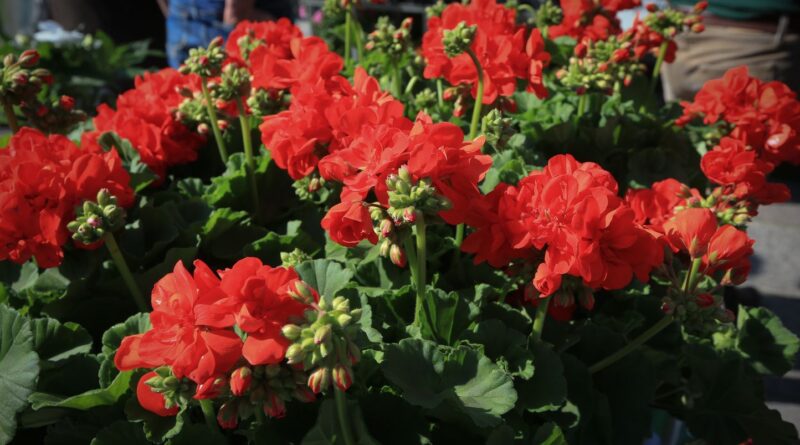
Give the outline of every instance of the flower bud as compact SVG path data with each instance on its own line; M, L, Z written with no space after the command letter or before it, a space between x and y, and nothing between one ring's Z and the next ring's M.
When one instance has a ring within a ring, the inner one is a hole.
M343 328L349 325L352 320L353 317L348 314L344 313L337 316L336 320L339 326Z
M233 371L230 378L230 386L232 394L236 396L241 396L249 389L252 381L252 372L250 368L246 366L243 366Z
M316 401L316 396L314 392L310 388L302 386L297 386L292 395L297 400L302 402L309 403Z
M314 291L308 284L301 280L296 280L294 287L294 291L290 291L289 294L292 298L304 304L309 305L314 303L315 301Z
M308 382L308 387L316 394L318 394L329 386L330 382L330 371L326 368L320 368L315 371L309 375Z
M289 340L295 340L299 338L301 334L302 330L299 326L292 324L288 324L282 327L282 332L283 336Z
M337 365L333 368L332 374L334 382L339 389L345 392L352 384L353 379L352 370L349 366Z
M217 415L217 421L220 427L224 429L235 429L238 424L238 404L233 399L222 404L219 409Z
M28 68L32 67L38 63L40 59L40 54L35 49L30 49L23 51L20 55L18 61L24 67Z
M384 238L388 237L392 232L394 226L393 222L389 219L388 218L384 218L381 222L379 227L381 236Z
M331 337L332 329L330 325L326 324L317 329L314 336L313 340L316 345L319 345L325 342Z
M389 251L389 255L391 262L399 267L405 267L407 260L406 256L403 250L400 246L396 244L392 244Z
M72 96L62 95L59 99L59 104L64 110L69 111L73 110L75 106L75 100Z
M268 396L263 405L263 410L266 415L270 417L276 418L280 418L284 417L286 413L286 409L285 402L274 392L270 392Z

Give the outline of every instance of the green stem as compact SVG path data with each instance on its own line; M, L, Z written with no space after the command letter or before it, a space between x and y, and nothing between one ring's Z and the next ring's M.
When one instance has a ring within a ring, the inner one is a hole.
M533 323L532 332L533 337L536 342L540 341L547 313L548 308L550 301L553 297L551 296L540 300L538 305Z
M220 129L219 129L217 116L215 108L211 101L211 98L208 90L206 78L201 78L201 89L204 99L208 116L211 122L211 126L218 148L221 160L222 160L223 164L227 163L228 157L228 153Z
M477 57L471 48L467 48L466 52L472 60L476 68L478 79L478 85L470 128L470 132L467 140L473 140L477 135L478 127L480 119L484 92L484 74L483 69Z
M103 235L103 239L108 250L116 267L123 279L138 308L142 312L146 312L149 310L148 305L142 293L134 279L132 274L116 241L112 233L107 232Z
M617 351L591 366L588 371L593 374L602 370L618 361L637 349L672 323L674 319L672 315L667 315L625 346Z
M363 63L363 47L361 37L362 32L360 24L355 15L352 5L349 9L349 14L352 15L351 22L354 41L356 47L356 51L358 59L358 63Z
M392 88L393 94L395 98L400 99L402 94L401 77L401 71L396 63L392 65Z
M13 106L7 97L3 97L2 100L4 110L9 126L14 134L19 131L19 126L14 110Z
M464 237L465 233L465 230L464 223L461 223L456 226L456 230L455 243L457 247L460 250Z
M580 94L579 99L577 113L576 118L578 121L582 117L586 110L588 103L588 93L585 93L581 95Z
M342 433L344 445L355 445L356 443L354 439L347 413L346 398L345 393L336 386L334 384L334 390L337 413L337 415Z
M690 270L687 274L684 281L683 288L685 295L689 295L696 285L697 277L702 262L702 258L697 258L692 261Z
M345 34L345 46L344 63L345 69L350 69L351 49L351 29L352 27L351 22L352 20L350 11L348 6L348 9L345 13L345 26L344 30Z
M216 419L216 415L213 404L212 400L208 399L201 399L199 403L203 413L206 423L211 430L219 433L219 427Z
M415 85L419 80L419 76L412 76L406 86L404 92L404 94L408 95L412 92Z
M666 55L668 47L668 41L666 40L660 45L651 81L651 91L655 91L658 79L660 75L660 71Z
M441 78L437 78L436 82L437 88L437 97L438 103L440 110L442 109L444 105L443 94L443 82Z
M416 295L415 314L414 325L420 326L420 316L424 308L424 301L426 294L426 226L423 214L419 212L416 222L416 251L417 255L415 279Z
M246 172L250 183L253 202L253 209L256 221L260 214L260 203L257 180L255 173L256 168L253 150L252 137L250 125L250 119L246 112L244 105L240 97L236 100L241 126L246 162Z

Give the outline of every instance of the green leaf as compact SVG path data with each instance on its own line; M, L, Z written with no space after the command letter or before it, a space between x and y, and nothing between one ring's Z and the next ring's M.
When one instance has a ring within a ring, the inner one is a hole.
M461 346L457 348L439 347L433 342L415 339L404 339L400 343L386 345L382 368L385 376L402 390L404 398L411 403L432 410L432 414L439 416L451 416L453 410L469 418L471 422L480 427L495 426L501 422L500 416L513 408L517 398L511 377L479 352L468 347Z
M558 354L554 352L551 346L543 342L535 342L532 346L533 361L535 368L532 378L528 380L516 380L516 386L519 396L518 406L534 412L554 411L560 408L566 400L567 392L567 384L564 377L563 366Z
M6 306L0 306L0 445L4 445L10 442L14 436L17 424L15 415L28 405L28 396L34 391L39 371L39 358L34 350L34 340L29 321L14 310Z
M91 352L92 339L89 333L82 327L76 323L68 322L63 324L52 318L39 318L31 320L31 328L34 338L34 348L42 361L57 362L76 354Z
M567 442L559 426L552 422L548 422L548 423L540 427L536 432L533 438L532 444L537 445L567 445Z
M461 332L469 326L469 309L466 302L461 299L458 293L454 292L446 293L440 289L429 287L424 304L421 331L423 338L440 341L442 343L450 345Z
M353 276L353 272L345 268L339 263L334 261L323 259L318 259L299 264L295 269L301 279L319 292L320 297L330 301L336 296L338 292L346 287Z
M514 376L518 376L524 379L530 379L534 374L534 357L527 349L528 338L520 332L506 326L502 321L495 319L488 319L480 322L462 337L470 342L483 345L485 354L494 361L502 360L507 366L507 370Z
M783 325L778 317L768 309L759 307L755 308L749 308L741 307L737 317L738 332L737 341L737 348L750 362L758 372L765 374L783 375L793 368L796 356L800 347L800 339Z
M122 138L114 132L107 132L102 134L98 140L99 145L106 151L116 149L123 161L123 165L130 174L130 185L137 193L143 190L154 181L158 179L157 175L145 164L141 160L140 156L138 152L127 139Z
M103 333L101 353L102 360L99 375L99 379L101 387L108 387L119 372L113 362L116 351L124 338L128 336L143 333L151 328L149 314L145 313L139 313L128 318L125 322L116 324L108 329Z
M175 436L181 432L185 424L189 424L189 414L187 409L181 409L177 415L173 416L160 416L152 412L141 407L136 397L131 397L127 400L124 409L125 414L130 421L143 423L143 428L146 438L153 442L162 442Z
M28 397L34 411L45 407L68 408L80 410L87 410L98 406L113 405L128 391L132 375L132 371L120 372L113 381L107 388L95 389L76 395L68 397L39 392L35 392Z
M218 431L213 430L204 424L191 424L183 427L181 431L167 442L170 445L227 445L228 443L223 435Z
M150 445L150 443L146 438L141 425L124 421L117 421L98 432L97 436L92 440L91 445Z

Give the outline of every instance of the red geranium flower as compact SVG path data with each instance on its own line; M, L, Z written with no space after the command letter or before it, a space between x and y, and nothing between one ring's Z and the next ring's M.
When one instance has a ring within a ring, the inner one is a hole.
M150 315L152 329L144 333L124 338L114 358L115 364L119 370L130 370L138 368L152 368L168 365L177 378L187 377L196 383L202 384L229 371L242 356L242 340L229 328L234 322L234 314L228 307L222 309L226 295L220 288L220 280L202 261L196 260L194 274L189 273L181 262L176 263L173 272L166 275L155 284L151 299L153 310Z
M346 247L354 247L361 241L366 239L374 244L378 242L378 237L374 229L368 208L362 201L351 201L339 203L331 208L321 222L322 228L327 231L332 240Z
M264 46L275 58L285 58L289 56L290 50L290 43L293 39L302 37L302 31L288 19L282 17L276 21L264 21L254 22L246 20L239 22L229 35L225 47L226 52L231 56L242 59L243 55L240 46L245 43L251 46Z
M74 209L85 200L95 200L99 190L106 188L117 197L120 206L128 207L133 203L134 194L129 185L130 178L115 150L107 152L91 147L79 148L66 137L59 135L46 136L37 130L24 128L12 137L7 148L0 151L0 239L0 260L9 259L20 264L34 256L40 268L59 266L63 257L61 247L69 238L69 233L65 225L75 217Z
M667 241L674 251L683 251L688 253L692 259L699 258L706 254L710 240L717 230L717 219L711 210L704 208L688 208L677 213L674 217L664 224L664 228Z

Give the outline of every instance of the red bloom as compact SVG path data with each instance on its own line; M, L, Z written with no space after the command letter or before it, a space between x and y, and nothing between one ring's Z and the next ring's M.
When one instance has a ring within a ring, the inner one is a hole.
M289 19L282 18L275 21L267 21L253 22L246 20L239 22L229 35L225 47L226 52L231 56L237 58L243 58L242 47L265 47L275 58L285 58L289 56L291 40L303 37L301 30L294 25Z
M166 402L164 397L161 393L155 392L152 389L146 382L157 375L154 370L143 375L137 383L136 394L137 399L140 405L147 410L162 417L169 417L177 415L179 408L178 406L173 406L167 409L165 405Z
M753 254L753 248L754 240L750 239L745 232L730 225L724 225L717 230L711 238L709 242L708 252L703 256L703 264L707 274L720 270L726 270L736 268L741 268L747 263L749 263L748 257Z
M663 223L670 219L674 214L676 207L685 205L688 196L699 196L699 192L694 189L690 189L685 185L674 179L670 178L665 180L654 183L650 189L628 189L625 198L627 205L635 212L635 223L645 225L658 232L663 233Z
M495 0L476 0L467 5L452 3L445 8L440 17L430 17L428 24L428 30L423 37L422 54L427 63L424 73L425 78L434 78L443 77L452 85L467 84L471 85L473 99L477 94L477 71L471 58L466 52L451 59L445 53L442 41L445 30L454 29L459 23L464 22L468 25L477 25L477 31L471 48L477 57L484 72L484 90L483 103L494 103L498 96L511 96L516 90L517 79L522 79L528 82L528 90L535 92L540 98L546 96L546 91L543 87L541 69L549 63L551 57L544 50L544 45L538 30L533 32L526 41L524 28L516 25L516 10L497 4Z
M289 342L281 333L282 326L288 324L291 317L301 317L306 307L292 298L289 294L299 277L292 268L264 266L259 259L250 257L239 260L232 268L219 272L222 278L220 288L227 297L220 302L218 318L223 318L228 313L232 313L239 328L248 334L241 353L251 365L275 364L281 362L284 358Z
M604 0L599 2L592 0L564 0L560 2L563 13L562 23L548 28L549 38L556 38L562 36L570 36L579 41L586 39L593 40L606 40L609 36L621 33L620 24L615 12L625 9L629 9L639 5L640 1L618 0Z
M93 121L96 131L85 133L82 137L83 143L90 143L98 138L104 132L113 131L123 138L128 139L140 155L144 162L163 180L167 167L193 161L197 158L197 151L205 142L204 138L190 130L175 119L174 112L182 100L180 89L198 90L200 79L192 75L183 75L173 69L168 68L154 73L149 73L136 79L135 88L127 91L118 97L116 111L104 104L97 107L98 114Z
M361 241L366 239L374 244L378 242L378 237L374 229L368 208L362 201L352 201L350 202L342 202L332 207L323 219L321 223L323 229L327 231L332 240L346 247L354 247Z
M301 84L314 83L319 79L327 81L336 76L343 69L343 60L339 55L329 50L325 41L317 37L310 37L302 38L298 37L290 40L289 53L283 56L278 55L267 45L258 46L251 54L249 60L251 71L253 75L252 87L256 88L271 89L288 89L295 85Z
M201 261L196 260L194 275L188 272L180 261L176 264L173 272L166 275L155 284L151 299L153 310L150 315L152 329L144 333L124 338L114 358L116 367L121 370L130 370L138 368L152 368L169 365L177 378L187 377L200 385L227 372L241 357L243 341L229 327L233 325L233 312L221 307L226 296L220 288L219 278Z
M23 128L11 138L8 148L0 151L0 260L8 259L21 264L34 256L40 268L59 266L63 257L61 247L70 237L65 225L75 217L74 208L86 200L95 200L98 191L105 187L118 198L119 205L129 207L134 201L133 191L129 186L130 179L116 151L104 152L87 147L82 150L64 136L58 135L47 136L35 129Z
M704 208L688 208L679 212L670 220L664 224L664 228L667 241L674 251L683 251L689 253L691 258L699 258L706 254L710 240L717 230L717 219L711 210Z

